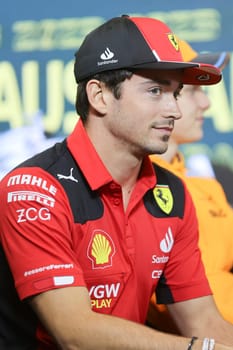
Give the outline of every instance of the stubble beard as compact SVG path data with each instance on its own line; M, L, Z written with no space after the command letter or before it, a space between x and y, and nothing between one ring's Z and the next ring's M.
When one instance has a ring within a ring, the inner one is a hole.
M161 141L159 141L157 145L153 147L148 147L147 149L147 153L148 155L155 154L162 154L166 152L168 148L168 146L169 136L165 136L167 135L163 136ZM162 140L162 145L161 143Z

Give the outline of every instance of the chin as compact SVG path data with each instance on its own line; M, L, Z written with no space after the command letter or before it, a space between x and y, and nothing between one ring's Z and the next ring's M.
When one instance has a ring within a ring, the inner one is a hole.
M203 137L203 133L202 132L200 133L196 133L196 134L191 136L184 139L179 140L182 141L178 143L181 144L185 144L192 143L200 141Z
M156 149L150 150L150 153L148 154L156 154L160 155L158 154L163 154L167 151L168 147L168 145L166 145L166 146L158 148L158 146Z
M190 142L197 142L201 140L202 140L203 136L203 133L198 133L200 134L196 135L197 136L193 138Z

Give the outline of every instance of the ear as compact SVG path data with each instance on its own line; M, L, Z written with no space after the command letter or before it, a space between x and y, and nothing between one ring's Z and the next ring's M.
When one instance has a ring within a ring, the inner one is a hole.
M98 80L94 79L92 79L87 83L86 87L86 91L90 105L91 107L97 111L100 115L104 115L106 112L106 102L104 96L106 88L105 88L103 83Z

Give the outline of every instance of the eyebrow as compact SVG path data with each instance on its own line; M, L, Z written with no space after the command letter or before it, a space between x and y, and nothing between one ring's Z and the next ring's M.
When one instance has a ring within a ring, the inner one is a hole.
M181 90L182 88L183 90L184 84L180 82L178 88L179 89Z
M171 81L166 79L162 79L158 78L158 79L156 78L152 78L154 79L148 79L148 82L154 83L158 83L162 85L170 86L171 85Z
M158 82L158 83L163 85L170 86L171 85L171 81L170 80L162 79L155 79L154 81Z
M145 83L157 83L162 85L169 86L171 85L171 80L166 79L162 79L158 78L158 79L156 78L152 78L154 79L147 79L149 80ZM184 85L182 82L180 82L176 90L177 91L182 90L182 89Z
M148 83L146 82L156 83L167 86L170 86L171 84L171 80L172 80L174 79L168 80L170 79L164 79L153 77L155 78L147 78L149 79L145 82ZM179 88L182 88L183 87L183 83L181 82L179 82Z

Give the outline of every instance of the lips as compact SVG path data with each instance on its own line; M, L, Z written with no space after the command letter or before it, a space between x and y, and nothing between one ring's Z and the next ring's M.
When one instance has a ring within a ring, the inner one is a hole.
M153 128L157 129L155 130L160 130L164 131L171 132L173 131L173 127L169 126L161 126L157 127L159 126Z
M204 121L204 117L200 116L202 117L196 118L196 119L198 122L203 123Z
M167 123L165 124L163 124L155 123L151 126L156 130L160 131L166 135L170 136L170 135L172 132L174 128L174 120L166 119L168 120L164 120L162 121Z

